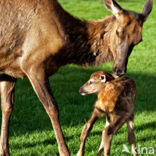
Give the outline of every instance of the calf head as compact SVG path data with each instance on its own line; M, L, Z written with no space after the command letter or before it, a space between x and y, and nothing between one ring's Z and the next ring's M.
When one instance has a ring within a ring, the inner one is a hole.
M113 71L116 75L120 76L124 74L126 74L125 73L127 69L128 58L132 51L133 47L142 41L142 30L143 24L152 10L153 0L147 0L143 8L142 13L138 13L122 9L117 2L114 1L116 0L105 0L105 5L109 11L110 10L113 14L115 19L115 23L114 21L110 36L110 50L112 51L114 60Z
M91 75L89 80L80 88L79 93L82 95L90 94L94 93L98 93L104 85L105 83L114 79L114 77L110 74L103 71L97 71L99 72L95 72Z

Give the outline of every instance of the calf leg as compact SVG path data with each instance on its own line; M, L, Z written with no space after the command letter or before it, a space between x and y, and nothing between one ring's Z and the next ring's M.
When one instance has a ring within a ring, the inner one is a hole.
M131 148L133 152L134 156L138 156L137 150L136 147L136 138L134 132L134 114L128 119L127 123L128 131L128 139L129 143L131 146Z
M1 141L0 145L1 147L0 146L1 154L3 156L9 156L9 145L8 141L9 135L9 123L13 108L14 96L14 91L15 81L11 82L7 81L4 81L0 82L1 101L2 118L1 129L1 138L0 142Z
M102 139L99 150L98 155L101 155L102 152L104 147L104 135L105 135L103 130L102 135ZM106 123L105 127L109 126L110 122L108 119L108 116L106 114Z
M88 122L84 125L83 130L82 130L80 138L81 142L80 148L77 154L77 156L83 156L84 154L84 150L86 139L93 126L93 125L96 121L97 119L103 116L103 113L97 109L95 107L92 113L91 117Z
M127 113L122 112L124 113L120 113L120 115L115 115L113 118L113 119L108 126L104 129L102 137L102 141L101 145L103 145L99 150L98 154L96 155L100 156L104 148L104 155L106 156L110 156L110 151L111 143L113 136L122 126L127 120L129 116L127 115L125 114Z
M44 71L45 70L40 67L33 67L29 68L28 70L28 68L24 71L29 79L38 97L42 103L46 111L50 118L52 125L54 129L55 135L57 140L60 156L68 156L70 155L64 138L60 124L59 119L59 114L57 104L51 92L49 82Z

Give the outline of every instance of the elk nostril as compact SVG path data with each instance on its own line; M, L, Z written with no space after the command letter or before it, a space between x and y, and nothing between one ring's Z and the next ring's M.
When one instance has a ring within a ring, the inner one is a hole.
M118 69L117 74L119 76L123 76L125 73L125 71L120 69Z
M117 73L120 74L122 73L122 70L121 69L117 69Z
M113 72L117 71L116 70L116 67L113 67Z
M125 73L125 71L119 68L115 67L113 70L115 75L120 76L124 75Z
M118 71L118 69L119 68L115 67L113 69L114 74L117 75Z
M118 73L118 69L119 68L115 67L115 72Z

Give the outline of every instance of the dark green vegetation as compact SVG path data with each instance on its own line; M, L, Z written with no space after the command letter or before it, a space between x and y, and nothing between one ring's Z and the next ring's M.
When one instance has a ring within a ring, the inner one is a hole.
M143 147L156 147L156 13L155 15L156 9L155 4L152 12L144 25L143 34L143 42L136 46L131 55L129 60L127 76L131 77L136 81L138 90L137 99L135 110L135 131L137 139L137 144ZM54 133L52 129L50 121L46 113L34 92L28 80L24 79L25 80L18 80L16 87L14 112L11 119L10 130L10 148L12 156L48 156L58 154L57 145ZM83 97L78 93L80 87L89 77L92 72L99 70L103 70L108 72L112 72L112 63L108 63L104 65L96 67L84 68L73 65L69 65L61 68L55 75L50 78L51 86L54 95L59 105L61 123L66 140L72 155L75 155L79 148L80 142L79 138L83 125L89 118L93 109L93 105L97 95L90 95ZM99 19L107 15L111 15L111 13L105 9L102 0L59 0L63 7L75 16L83 19L92 20ZM86 147L86 156L95 156L100 144L102 131L105 125L105 117L97 122L87 140ZM126 155L125 153L121 155L122 148L122 144L126 144L130 148L127 139L127 128L125 124L114 137L112 144L111 152L113 156ZM141 12L145 0L122 0L118 1L123 8Z

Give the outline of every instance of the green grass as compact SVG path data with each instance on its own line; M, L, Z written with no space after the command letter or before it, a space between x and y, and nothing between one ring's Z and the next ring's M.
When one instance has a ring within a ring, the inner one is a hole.
M143 147L156 147L156 13L155 4L153 10L144 26L143 33L143 42L137 46L135 48L129 60L127 75L136 81L138 90L137 99L135 110L135 131L137 139L137 144ZM25 80L18 80L16 87L15 104L14 111L11 119L10 132L10 148L12 156L47 156L54 155L58 153L57 145L52 127L49 119L45 111L36 96L28 80L24 79ZM103 70L108 72L112 72L112 63L108 63L104 65L92 68L84 68L73 65L69 65L61 68L55 75L50 78L51 86L54 95L58 103L60 111L60 120L67 143L72 155L75 155L79 148L80 142L79 137L83 126L87 120L88 120L93 109L93 105L96 98L96 95L90 95L83 97L78 93L80 87L89 77L92 72L99 70ZM59 0L63 7L75 16L84 19L95 20L111 14L110 12L105 9L102 0ZM95 156L101 141L101 134L105 124L105 118L101 118L95 125L87 140L86 147L86 156ZM127 127L123 126L114 137L112 143L111 152L113 156L126 155L121 153L122 149L122 144L128 145L127 138ZM120 4L124 8L141 12L145 0L120 0Z

